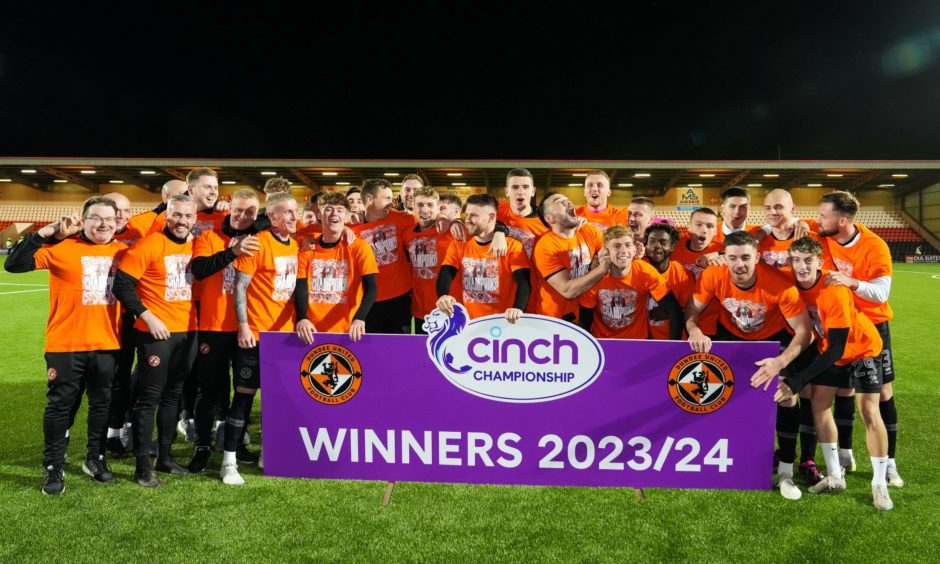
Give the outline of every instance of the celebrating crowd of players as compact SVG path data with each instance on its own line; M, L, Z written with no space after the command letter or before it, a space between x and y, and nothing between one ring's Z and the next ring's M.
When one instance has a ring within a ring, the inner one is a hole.
M347 193L321 192L300 210L287 181L278 177L266 183L264 203L253 190L240 190L221 203L215 171L195 168L184 181L170 181L163 188L164 205L132 218L128 199L117 192L87 199L80 213L44 227L15 247L5 264L8 271L50 270L50 312L45 346L49 397L44 418L44 494L62 493L68 433L84 393L88 396L88 448L82 471L101 483L114 479L104 455L136 457L135 482L148 488L161 485L156 472L180 475L204 471L211 457L213 436L222 456L220 475L226 485L244 485L237 464L264 463L246 447L246 426L260 381L258 339L263 331L293 331L309 345L317 332L344 332L356 341L366 333L422 333L423 317L436 308L448 314L460 302L472 317L500 314L513 323L526 311L571 321L600 338L688 340L693 351L707 354L713 341L779 341L780 355L760 361L750 384L766 388L777 375L777 484L783 497L797 500L802 494L793 477L800 439L799 471L813 494L845 489L844 473L853 471L852 432L856 401L865 424L873 472L873 503L880 510L894 507L886 486L903 486L895 461L897 414L893 400L888 298L893 270L886 243L854 219L859 201L844 191L824 195L816 220L797 221L789 192L774 189L764 198L765 226L746 225L751 197L740 187L722 193L721 218L707 206L694 211L684 236L669 221L655 218L653 201L637 197L623 210L609 205L610 179L604 171L589 172L584 183L585 204L577 208L564 194L548 192L536 203L536 187L528 170L516 168L507 174L504 204L485 193L461 199L439 194L413 174L405 177L397 199L388 180L372 178ZM183 467L170 452L179 427L196 446L191 460ZM817 448L822 450L826 476L815 466Z

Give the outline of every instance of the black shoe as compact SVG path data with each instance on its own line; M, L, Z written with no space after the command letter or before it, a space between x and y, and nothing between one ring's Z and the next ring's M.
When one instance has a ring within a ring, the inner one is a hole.
M199 473L203 472L207 465L211 454L211 449L207 446L202 447L196 447L194 455L187 467L188 471L191 473Z
M172 475L185 475L189 473L187 469L179 465L173 458L165 460L158 460L154 468L157 471L171 474Z
M241 443L236 449L236 458L237 462L247 464L257 464L259 460L259 455L254 453L250 451Z
M101 483L110 483L113 479L113 473L106 463L103 455L99 455L96 457L88 457L82 466L83 471L95 481Z
M135 472L134 478L137 484L144 487L155 488L160 486L161 482L152 469L148 468L142 469L138 468Z
M64 471L62 466L47 465L44 471L44 478L43 485L41 490L44 495L56 495L61 494L64 490Z
M130 453L128 451L119 437L112 437L107 439L107 449L111 454L112 458L119 459L125 458Z

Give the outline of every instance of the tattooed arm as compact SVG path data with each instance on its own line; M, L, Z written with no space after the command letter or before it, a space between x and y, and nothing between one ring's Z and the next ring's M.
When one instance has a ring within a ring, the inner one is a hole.
M248 323L247 306L247 289L251 282L252 276L236 270L235 293L234 291L236 316L238 323L238 345L242 348L253 348L257 344L250 327Z

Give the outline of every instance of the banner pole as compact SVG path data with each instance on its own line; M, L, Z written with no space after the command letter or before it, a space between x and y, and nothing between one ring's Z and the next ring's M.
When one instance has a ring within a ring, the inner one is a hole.
M395 483L394 481L388 481L385 490L382 502L382 507L386 506L390 503Z
M635 498L640 499L644 499L644 494L642 488L633 488L635 496Z

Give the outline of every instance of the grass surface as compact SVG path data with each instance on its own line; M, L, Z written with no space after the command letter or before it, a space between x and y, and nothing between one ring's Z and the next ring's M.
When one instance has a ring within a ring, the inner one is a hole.
M897 509L879 514L870 506L870 468L861 424L856 426L855 441L859 472L848 477L848 492L788 502L774 492L646 490L643 500L627 489L477 486L398 483L390 506L380 506L385 483L261 478L257 469L243 467L249 484L241 488L227 488L217 479L218 454L204 476L166 477L158 490L141 489L130 481L134 469L130 461L111 461L117 480L104 487L93 483L81 473L85 436L84 407L74 428L66 471L66 493L56 499L40 495L45 370L42 353L48 298L45 273L11 275L0 271L0 313L4 335L0 366L0 562L169 561L540 561L545 560L630 561L936 561L940 526L940 458L931 426L940 412L938 318L940 295L940 267L933 265L897 265L891 302L897 316L892 326L898 380L895 384L900 421L899 468L908 485L891 491ZM179 440L174 454L187 462L193 448Z

